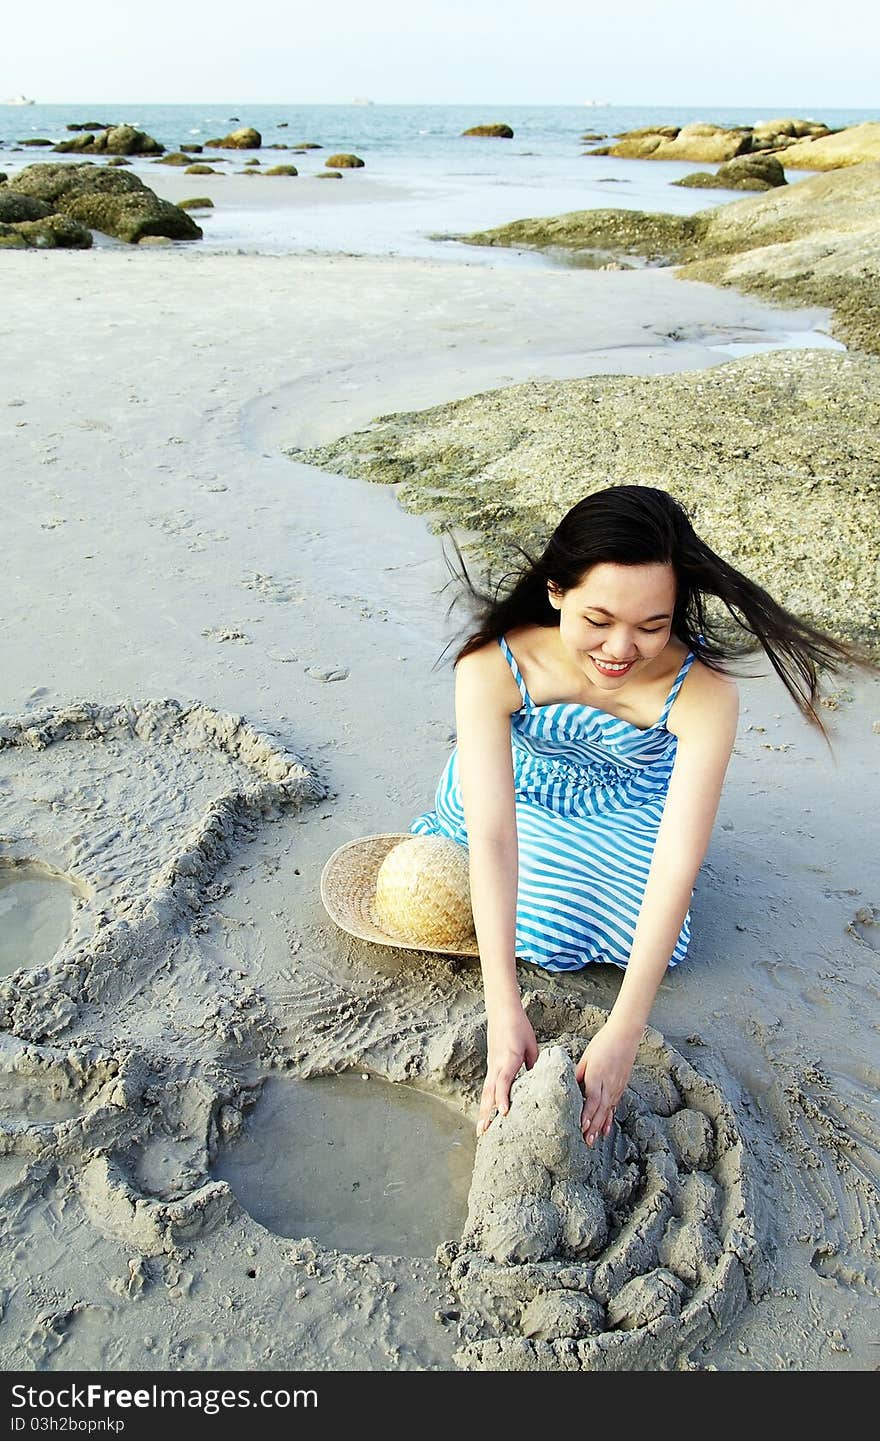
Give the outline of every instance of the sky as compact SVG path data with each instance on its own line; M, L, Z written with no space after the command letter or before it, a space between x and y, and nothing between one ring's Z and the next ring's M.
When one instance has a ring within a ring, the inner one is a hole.
M716 6L701 0L631 0L601 8L584 0L489 0L335 0L324 8L310 0L213 0L209 6L157 0L133 11L118 0L89 0L85 7L63 0L5 6L0 54L0 100L22 93L44 102L347 104L356 97L401 104L578 104L597 98L618 105L769 106L776 114L811 108L879 108L880 3L871 0L727 0Z

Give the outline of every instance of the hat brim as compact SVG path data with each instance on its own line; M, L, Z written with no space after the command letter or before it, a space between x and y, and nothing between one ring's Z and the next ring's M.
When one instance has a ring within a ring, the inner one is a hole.
M475 940L450 947L404 940L389 933L378 922L374 908L377 874L388 851L400 841L412 838L412 832L380 834L364 837L343 844L328 859L321 874L320 889L322 903L335 924L348 933L360 939L389 947L434 953L478 957L479 949Z

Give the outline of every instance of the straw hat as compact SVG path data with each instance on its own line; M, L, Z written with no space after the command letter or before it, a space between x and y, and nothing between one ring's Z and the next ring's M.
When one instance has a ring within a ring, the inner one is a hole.
M321 899L332 920L351 935L383 945L458 955L479 955L470 903L468 854L465 848L443 836L421 836L408 833L370 835L341 845L327 860L320 879Z

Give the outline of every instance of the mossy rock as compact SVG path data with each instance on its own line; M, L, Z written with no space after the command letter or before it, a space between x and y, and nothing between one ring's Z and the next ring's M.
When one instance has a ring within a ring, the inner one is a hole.
M0 172L0 185L5 184L8 179L8 174L5 172Z
M52 147L54 143L53 140L41 138L30 138L17 141L19 145L25 147Z
M194 143L190 143L188 144L182 144L178 147L180 151L190 154L199 154L203 152L203 145Z
M343 178L341 171L335 170L326 170L317 172L316 178L335 178L339 179Z
M246 161L245 164L246 167L259 167L261 163L260 159L255 157Z
M126 171L86 163L77 164L35 164L22 170L7 189L44 200L56 210L87 226L130 243L137 243L143 235L164 235L173 239L199 239L203 233L191 218L170 202L161 199L135 175Z
M198 209L207 209L215 207L212 199L208 197L194 197L177 202L179 208L186 211Z
M82 123L68 123L65 128L71 132L94 132L112 129L114 127L112 122L97 122L91 121Z
M324 148L322 145L314 142L299 142L295 147L291 147L302 151L319 150Z
M91 248L92 238L90 229L65 215L53 213L43 218L23 221L10 225L0 223L0 248Z
M161 155L166 148L145 132L128 125L120 125L96 132L83 133L70 140L60 142L53 147L56 152L65 153L92 153Z
M295 166L291 165L278 165L267 169L262 173L266 176L297 176L298 172Z
M634 211L602 209L567 213L561 216L517 221L491 230L458 238L469 244L509 246L528 249L560 249L598 253L610 256L637 255L655 263L669 263L691 253L690 249L706 224L701 218Z
M335 168L339 169L354 168L363 168L365 163L362 159L355 155L347 153L340 153L329 156L324 163L327 168Z
M746 154L720 165L716 173L696 172L671 183L677 186L704 188L718 188L761 191L782 186L787 183L783 166L775 156L764 154Z
M191 164L191 158L188 154L181 152L171 152L157 159L154 163L163 165L184 167Z
M213 166L200 163L188 165L184 173L190 175L203 175L220 173Z
M262 147L262 137L259 131L250 127L244 127L230 133L224 137L210 139L205 141L205 148L238 149L257 149Z
M117 195L83 194L65 203L65 213L94 229L132 244L137 243L146 236L156 236L179 240L201 239L203 232L187 214L170 202L160 199L147 189L144 195L133 194Z
M125 167L130 166L132 162L127 158L123 156L114 156L106 161L106 164L111 167Z
M510 125L494 123L474 126L461 132L462 136L470 136L514 139L514 132Z
M42 219L54 213L54 207L47 202L30 195L18 193L4 186L0 191L0 222L7 224Z

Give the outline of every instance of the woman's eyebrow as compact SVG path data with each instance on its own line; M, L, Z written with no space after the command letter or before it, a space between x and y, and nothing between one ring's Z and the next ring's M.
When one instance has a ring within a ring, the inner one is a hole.
M586 604L585 609L593 610L598 612L611 617L612 613L602 607L590 604ZM661 613L645 618L648 621L670 618L670 613Z

